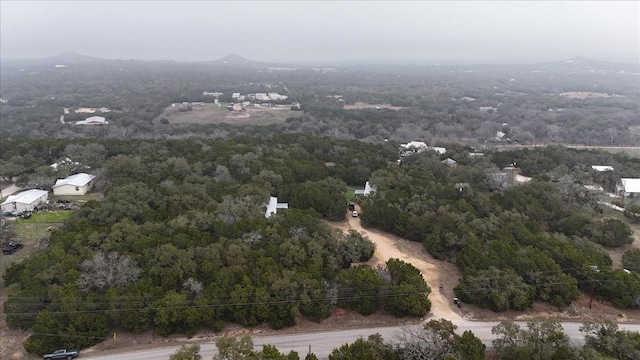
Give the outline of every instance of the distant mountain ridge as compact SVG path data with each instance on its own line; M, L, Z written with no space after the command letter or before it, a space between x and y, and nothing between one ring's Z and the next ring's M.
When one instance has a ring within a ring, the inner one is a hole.
M261 62L247 59L235 53L231 53L219 59L204 61L149 60L125 60L129 62L150 63L156 63L161 62L165 63L188 64L205 64L218 67L263 69L271 67L292 67L309 68L313 66L307 65L302 66L293 64L273 63ZM58 55L43 58L15 59L4 58L0 60L5 65L57 65L72 65L105 62L109 62L126 61L121 59L105 59L86 55L75 52L66 52ZM620 65L628 66L633 64L616 63L607 61L599 61L583 57L574 57L568 59L552 62L529 64L502 64L505 65L515 65L531 67L554 68L587 67L597 67L610 69ZM429 66L458 67L493 66L498 64L486 64L450 65L445 64L437 65L433 64ZM385 66L420 66L422 65L408 63L406 61L395 64L389 61ZM346 67L361 66L381 66L374 64L368 64L363 62L359 64L354 63ZM331 62L322 62L327 66L333 66L342 67L339 65L331 65Z
M67 52L48 57L41 58L21 59L2 59L2 62L6 62L31 64L36 65L65 65L74 64L93 63L97 62L108 61L107 60L96 57L80 54L76 52Z

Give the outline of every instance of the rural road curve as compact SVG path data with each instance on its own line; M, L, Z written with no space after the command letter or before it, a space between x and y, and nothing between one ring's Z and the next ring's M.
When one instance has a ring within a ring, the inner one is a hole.
M255 349L260 350L265 343L275 346L282 352L287 353L294 349L303 359L310 349L319 359L326 359L334 349L346 343L351 343L360 338L366 338L370 335L378 333L387 341L393 341L396 335L402 331L404 327L381 327L308 333L264 336L257 336L253 337ZM106 359L113 360L166 360L179 348L174 346L131 352L101 355L91 352L85 352L81 354L81 359L92 360ZM458 326L457 332L461 334L466 330L470 330L488 346L495 337L490 333L492 328L498 322L474 322L462 320L453 322ZM579 331L580 323L562 323L565 333L575 342L583 342L584 335ZM213 340L205 343L200 343L201 349L200 353L204 359L210 359L217 354L217 349ZM628 325L620 324L619 330L640 331L640 325ZM518 322L521 327L525 327L526 323Z

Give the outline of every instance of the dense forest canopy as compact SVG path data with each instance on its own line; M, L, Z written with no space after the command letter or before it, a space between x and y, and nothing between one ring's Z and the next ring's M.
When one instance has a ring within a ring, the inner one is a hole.
M345 219L346 192L371 180L378 190L371 196L359 199L362 222L421 243L435 257L456 263L464 275L455 291L461 300L499 311L528 308L536 300L548 301L561 308L573 302L583 290L623 308L640 308L640 275L611 269L611 260L601 246L614 247L632 242L630 227L620 220L603 216L595 194L584 190L582 185L607 181L583 163L615 163L620 174L638 174L640 161L623 155L566 149L561 147L490 153L472 158L467 147L452 145L447 155L425 152L404 157L398 165L398 150L390 143L379 145L303 134L178 140L58 139L19 139L2 141L3 164L21 165L23 182L57 176L42 171L48 163L71 152L85 155L89 171L97 172L104 200L87 202L66 221L63 227L53 232L47 248L8 268L3 278L11 293L4 308L10 326L33 329L34 333L61 334L61 338L33 335L25 346L32 352L42 351L59 343L85 347L104 337L109 326L140 332L153 327L158 334L191 333L203 326L219 330L225 320L249 326L267 322L275 329L292 325L302 316L317 321L328 317L335 305L369 315L382 309L396 316L421 316L430 310L429 287L413 266L391 259L383 269L350 265L371 258L375 247L357 231L343 234L330 229L322 220ZM491 174L512 158L518 159L523 172L541 171L530 183L498 189L491 187ZM265 219L264 209L270 195L289 203L289 209ZM535 159L543 155L556 161L541 169ZM441 160L448 155L460 160L457 167L446 166ZM80 333L92 335L77 340Z

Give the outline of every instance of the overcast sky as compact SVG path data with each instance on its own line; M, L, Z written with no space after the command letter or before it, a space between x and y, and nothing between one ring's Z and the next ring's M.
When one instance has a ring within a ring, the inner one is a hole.
M291 62L361 61L372 62L390 62L397 61L453 63L525 63L554 61L580 56L598 60L636 63L640 61L640 1L611 2L607 1L538 1L532 2L516 1L382 2L360 1L347 2L273 1L232 2L182 1L81 1L13 1L1 0L0 5L0 55L4 58L21 58L44 57L70 51L110 59L172 59L182 61L214 60L232 52L256 61Z

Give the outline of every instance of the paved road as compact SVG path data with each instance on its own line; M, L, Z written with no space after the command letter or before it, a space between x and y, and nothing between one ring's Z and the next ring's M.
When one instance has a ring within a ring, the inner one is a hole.
M252 338L257 349L261 349L263 344L270 344L275 346L283 352L287 353L292 350L298 351L302 358L308 353L309 349L321 359L326 359L332 350L346 343L350 343L360 338L366 338L370 335L380 333L386 341L392 341L397 333L402 331L402 327L380 327L376 328L355 329L324 332L263 336L259 336ZM108 359L113 360L167 360L179 347L164 347L151 350L136 351L116 354L97 355L99 353L84 353L81 358L88 360ZM462 320L454 322L458 327L459 334L469 329L486 344L490 345L494 338L490 330L498 322L474 322ZM580 323L562 323L565 333L573 340L578 343L583 341L583 334L579 332ZM200 343L202 359L211 359L217 352L214 342ZM640 331L640 325L619 325L621 330ZM523 322L520 326L525 326Z

